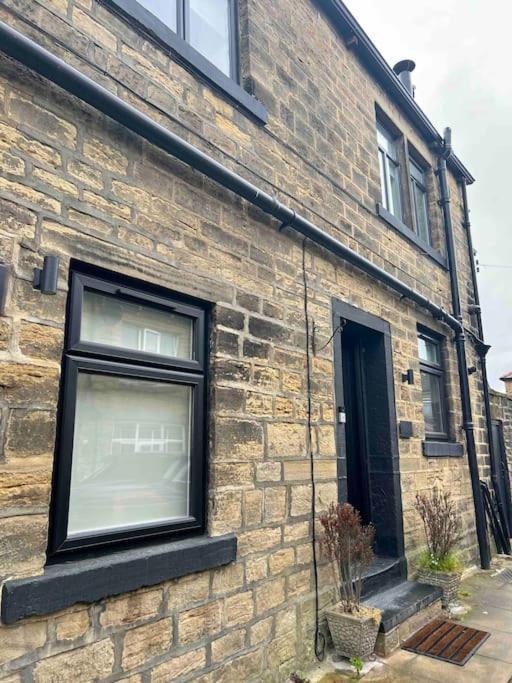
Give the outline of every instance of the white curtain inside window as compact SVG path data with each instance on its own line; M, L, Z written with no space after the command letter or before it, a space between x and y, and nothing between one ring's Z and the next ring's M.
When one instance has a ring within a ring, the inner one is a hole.
M68 529L69 536L135 526L146 526L186 517L189 513L191 387L143 379L112 376L80 372L78 376Z

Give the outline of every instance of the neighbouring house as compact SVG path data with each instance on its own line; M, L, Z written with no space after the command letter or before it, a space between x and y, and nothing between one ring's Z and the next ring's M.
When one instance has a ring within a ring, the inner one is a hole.
M487 567L491 553L479 480L496 481L490 405L466 194L473 177L416 103L411 84L412 61L390 68L340 0L173 0L4 0L0 5L0 574L1 581L0 674L9 683L87 681L146 683L195 680L203 683L284 680L291 671L312 665L322 608L333 600L332 576L313 546L314 519L332 500L349 500L376 529L376 560L366 589L375 593L414 577L414 563L425 542L414 506L415 494L441 484L451 490L464 516L463 559Z

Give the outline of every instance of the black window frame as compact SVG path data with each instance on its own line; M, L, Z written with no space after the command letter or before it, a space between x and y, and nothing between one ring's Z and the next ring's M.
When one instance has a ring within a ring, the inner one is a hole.
M259 124L267 124L268 114L264 106L243 88L241 82L241 69L238 0L229 0L230 6L229 16L230 66L230 75L226 74L206 58L185 39L186 23L184 18L187 14L186 6L190 0L177 0L177 33L166 24L135 0L98 0L119 15L167 52L185 68L224 94L237 106L253 117Z
M144 283L134 283L114 274L90 273L87 268L73 267L70 272L70 288L68 298L66 328L58 418L58 430L51 501L48 558L50 563L57 561L64 555L108 547L119 547L150 539L180 537L204 533L206 521L206 440L207 326L207 308L184 300L180 295L155 290ZM190 386L193 390L190 441L190 515L175 522L114 530L93 534L85 534L69 538L67 533L78 375L80 371L89 373L142 379ZM186 316L193 320L193 359L172 358L80 340L80 330L83 296L86 290L117 297L122 300Z
M403 222L404 218L404 191L399 146L402 135L398 133L379 117L377 119L377 145L379 161L379 171L381 171L381 153L384 157L384 177L380 174L382 201L382 205L385 210L398 221ZM391 191L389 167L390 163L394 165L397 174L398 184L399 207L395 207ZM378 139L379 134L386 138L393 147L395 154L394 158L387 150L382 148Z
M414 230L419 239L432 248L432 233L428 205L428 200L429 194L425 176L428 171L424 164L420 162L409 152L408 162L409 168L409 177L411 201L411 208ZM418 220L418 209L416 201L415 186L425 195L425 214L427 230L427 239L425 240L419 231ZM414 174L413 169L415 169L421 177L421 180Z
M422 373L429 374L439 378L440 392L441 413L444 424L444 431L438 432L427 432L425 424L425 439L433 441L448 441L450 437L449 432L449 419L446 388L446 374L443 361L443 337L431 331L419 327L417 331L417 340L422 339L434 345L438 348L439 358L439 363L433 363L419 357L419 346L418 349L420 376L420 382L422 394L422 410L423 408L423 392L421 380Z

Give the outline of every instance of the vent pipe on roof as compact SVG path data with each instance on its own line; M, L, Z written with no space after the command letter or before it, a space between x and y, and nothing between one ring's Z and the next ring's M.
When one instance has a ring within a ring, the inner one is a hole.
M407 60L402 60L395 64L393 71L395 72L402 84L409 93L410 95L414 97L414 88L412 84L411 74L415 67L416 66L414 61L406 59Z

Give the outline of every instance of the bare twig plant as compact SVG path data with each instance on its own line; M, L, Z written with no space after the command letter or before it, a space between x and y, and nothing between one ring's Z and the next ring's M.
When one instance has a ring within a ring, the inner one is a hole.
M321 543L323 553L331 562L335 577L335 584L339 588L341 604L343 611L350 613L358 612L360 606L362 582L364 570L371 564L374 555L373 551L374 529L372 525L364 526L361 521L360 513L349 504L331 504L327 512L319 518L324 531Z
M415 507L423 522L430 559L433 569L437 564L441 568L442 564L451 556L461 536L462 524L460 515L457 510L455 504L449 491L441 491L436 487L428 494L417 494Z

